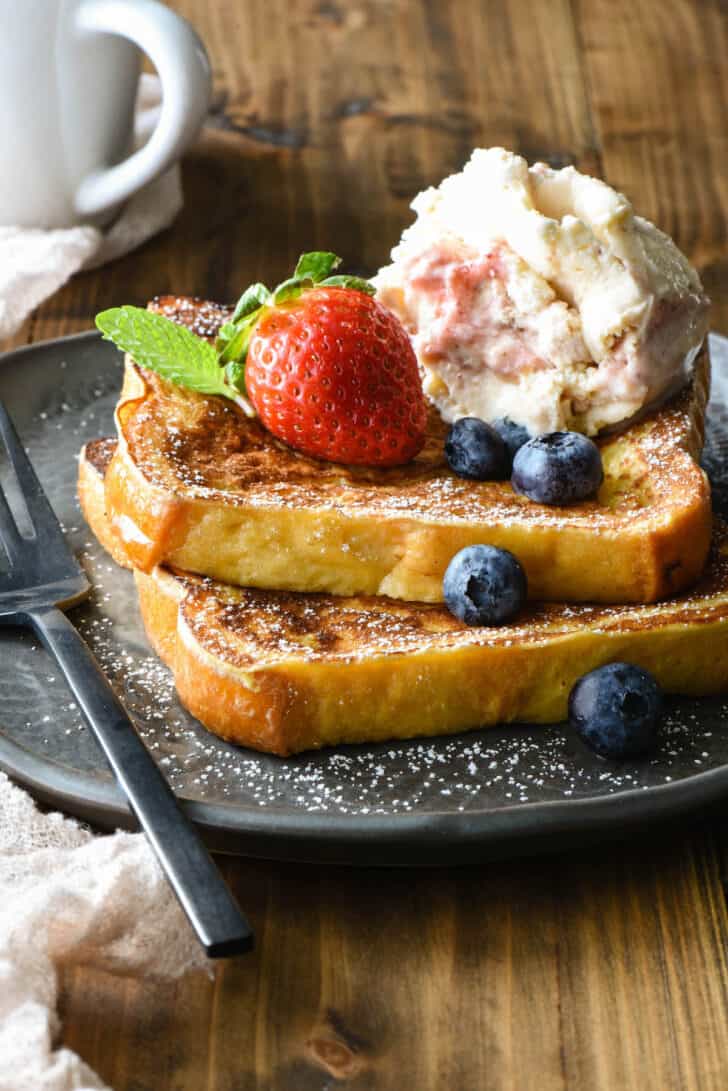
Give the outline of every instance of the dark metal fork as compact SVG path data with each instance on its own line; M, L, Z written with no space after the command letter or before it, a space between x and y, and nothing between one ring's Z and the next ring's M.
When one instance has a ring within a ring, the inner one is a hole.
M57 519L45 495L4 406L0 402L0 436L32 523L33 537L22 536L1 486L0 491L0 541L8 560L7 572L0 569L0 624L32 628L62 670L87 723L91 728L208 956L225 957L246 951L252 946L253 934L194 827L182 812L174 796L89 649L62 609L83 600L91 592L89 583L69 549Z

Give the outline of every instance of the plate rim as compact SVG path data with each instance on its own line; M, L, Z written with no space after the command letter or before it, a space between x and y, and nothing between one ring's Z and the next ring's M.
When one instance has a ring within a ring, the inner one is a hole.
M621 836L630 828L649 822L679 817L728 799L728 763L663 784L622 790L600 796L509 803L500 807L458 812L434 810L420 813L337 815L320 812L284 813L274 808L245 807L238 803L208 802L178 796L187 813L198 824L213 848L253 857L297 861L323 861L364 866L445 866L496 857L552 851L571 841L583 842L598 837ZM139 828L122 794L111 777L106 781L29 749L4 734L0 724L0 768L39 799L104 828ZM5 366L18 359L68 345L103 340L100 332L92 329L18 347L0 355L0 384ZM711 333L716 338L728 343L728 338Z

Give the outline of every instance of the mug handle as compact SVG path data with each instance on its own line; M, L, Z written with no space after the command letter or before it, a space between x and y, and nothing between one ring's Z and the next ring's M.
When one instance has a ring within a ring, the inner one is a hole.
M162 107L158 123L146 144L117 165L94 171L82 181L74 197L75 212L83 219L96 217L108 212L162 173L181 155L198 133L208 109L211 91L210 65L204 46L188 22L155 0L82 0L77 12L77 26L82 32L115 34L127 38L147 54L157 71L162 87Z

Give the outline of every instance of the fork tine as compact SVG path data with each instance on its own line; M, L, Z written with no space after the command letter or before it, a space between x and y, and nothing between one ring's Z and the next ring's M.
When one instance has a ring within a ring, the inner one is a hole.
M65 540L58 520L45 494L18 436L14 426L4 404L0 401L0 436L4 444L21 490L37 539L45 544L54 545L61 542L66 550Z
M22 540L10 508L0 486L0 540L10 562L12 563L22 547Z

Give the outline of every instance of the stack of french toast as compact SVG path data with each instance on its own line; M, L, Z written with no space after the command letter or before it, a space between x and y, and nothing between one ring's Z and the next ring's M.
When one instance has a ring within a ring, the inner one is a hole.
M454 475L443 456L447 426L432 409L422 452L403 466L371 468L324 462L293 451L233 403L177 386L128 358L116 418L117 436L88 443L81 454L79 484L82 509L93 532L118 563L134 570L142 617L153 649L171 669L182 702L207 728L228 740L279 755L337 744L444 734L508 721L555 722L565 718L570 690L582 675L608 662L627 661L649 670L666 692L703 696L728 689L728 536L722 525L713 526L709 483L699 465L709 384L708 350L701 348L688 385L664 405L617 434L597 438L605 478L595 498L556 507L529 501L504 481L472 481ZM495 626L466 626L443 605L443 575L452 557L465 547L485 541L517 556L527 577L529 600L514 620ZM149 307L212 342L231 313L223 305L167 296Z

